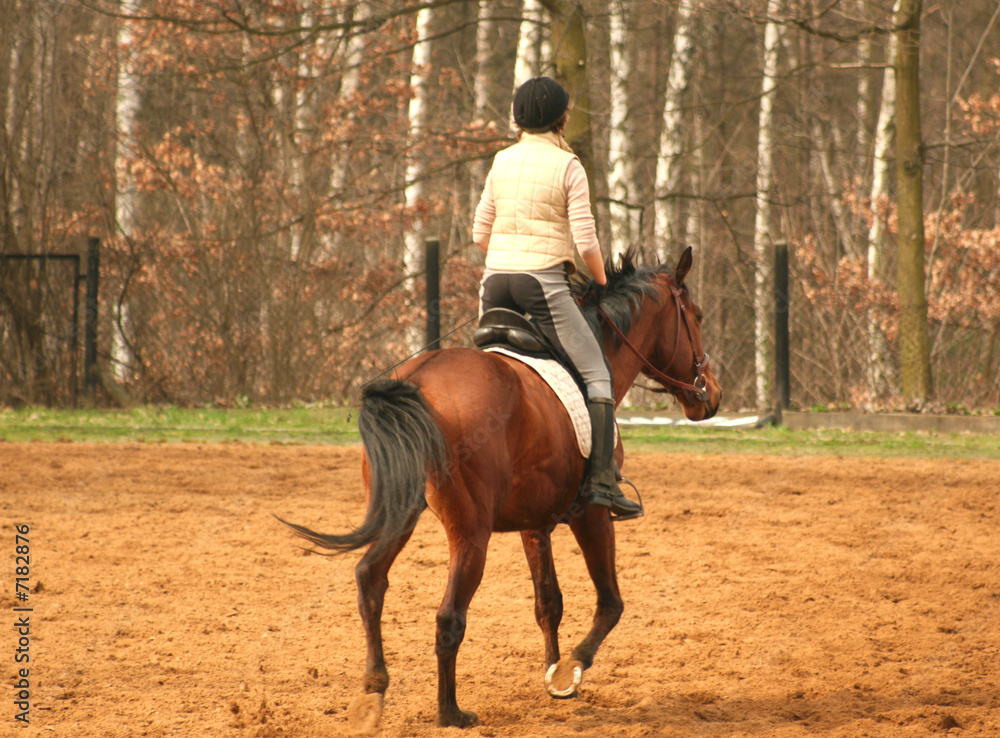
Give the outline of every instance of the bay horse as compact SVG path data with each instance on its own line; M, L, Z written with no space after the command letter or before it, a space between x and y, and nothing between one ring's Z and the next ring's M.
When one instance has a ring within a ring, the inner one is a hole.
M436 651L438 662L438 725L466 727L479 723L476 714L459 709L456 699L456 655L465 635L467 610L483 576L488 541L493 532L520 532L534 586L536 619L544 637L547 691L558 698L574 695L601 644L624 612L615 567L615 532L608 509L584 505L577 496L586 470L569 416L547 384L529 366L506 356L465 347L427 352L401 365L393 378L373 381L364 390L358 425L364 446L363 475L368 505L366 517L358 528L343 535L326 535L286 522L297 535L326 550L345 551L368 547L356 567L359 609L368 645L362 695L349 707L349 719L356 729L373 729L381 715L389 679L383 651L381 617L390 567L411 536L422 510L429 507L446 529L450 553L448 584L436 617ZM678 399L688 420L703 420L716 414L722 393L701 344L701 312L683 283L693 261L689 246L673 270L665 266L636 266L636 253L626 253L620 266L607 265L608 283L599 299L591 284L573 288L584 300L583 311L600 335L612 369L616 401L620 401L640 373L656 382ZM562 598L555 572L550 536L561 521L570 524L599 597L591 630L568 657L561 659L557 630L562 617Z

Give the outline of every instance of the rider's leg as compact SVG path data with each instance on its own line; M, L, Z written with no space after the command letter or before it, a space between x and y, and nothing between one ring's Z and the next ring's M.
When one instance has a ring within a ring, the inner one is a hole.
M626 498L617 483L614 459L614 400L610 398L591 398L587 404L592 426L591 473L587 485L586 499L589 504L608 508L619 518L623 519L637 517L643 514L642 505Z
M484 279L482 301L484 305L506 307L512 304L530 314L547 338L571 360L586 384L592 431L591 470L586 496L589 503L609 508L619 517L634 517L642 514L642 506L626 498L616 482L614 459L614 401L611 374L603 349L572 296L565 273L561 268L529 273L488 273Z

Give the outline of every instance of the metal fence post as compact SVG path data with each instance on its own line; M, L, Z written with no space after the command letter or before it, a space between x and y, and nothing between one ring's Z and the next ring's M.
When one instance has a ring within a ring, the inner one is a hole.
M788 407L790 400L790 360L789 337L789 306L790 302L789 287L788 242L775 243L774 262L774 305L776 393L777 413Z
M435 350L440 348L440 243L438 239L428 239L425 242L426 306L426 343L428 350Z
M84 332L84 386L86 394L93 397L98 382L97 353L98 294L99 278L99 239L95 237L88 238Z

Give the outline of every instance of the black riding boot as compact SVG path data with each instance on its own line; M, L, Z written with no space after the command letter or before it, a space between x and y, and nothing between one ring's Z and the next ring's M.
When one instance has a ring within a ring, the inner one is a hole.
M592 426L592 438L590 474L584 496L587 503L601 507L610 508L614 518L627 519L641 516L644 512L642 505L626 498L617 483L614 456L614 400L609 398L591 398L587 404Z

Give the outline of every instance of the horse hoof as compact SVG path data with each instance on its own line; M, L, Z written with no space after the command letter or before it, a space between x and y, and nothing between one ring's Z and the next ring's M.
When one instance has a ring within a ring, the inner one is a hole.
M550 666L545 677L545 684L547 692L554 698L569 698L576 694L578 688L582 682L582 677L584 668L582 663L576 660L562 659L557 663Z
M480 724L478 717L474 712L457 709L439 715L438 723L439 727L451 727L466 728L475 726Z
M354 699L348 709L348 720L352 729L358 733L368 735L375 732L384 707L384 695L380 693L368 693Z

